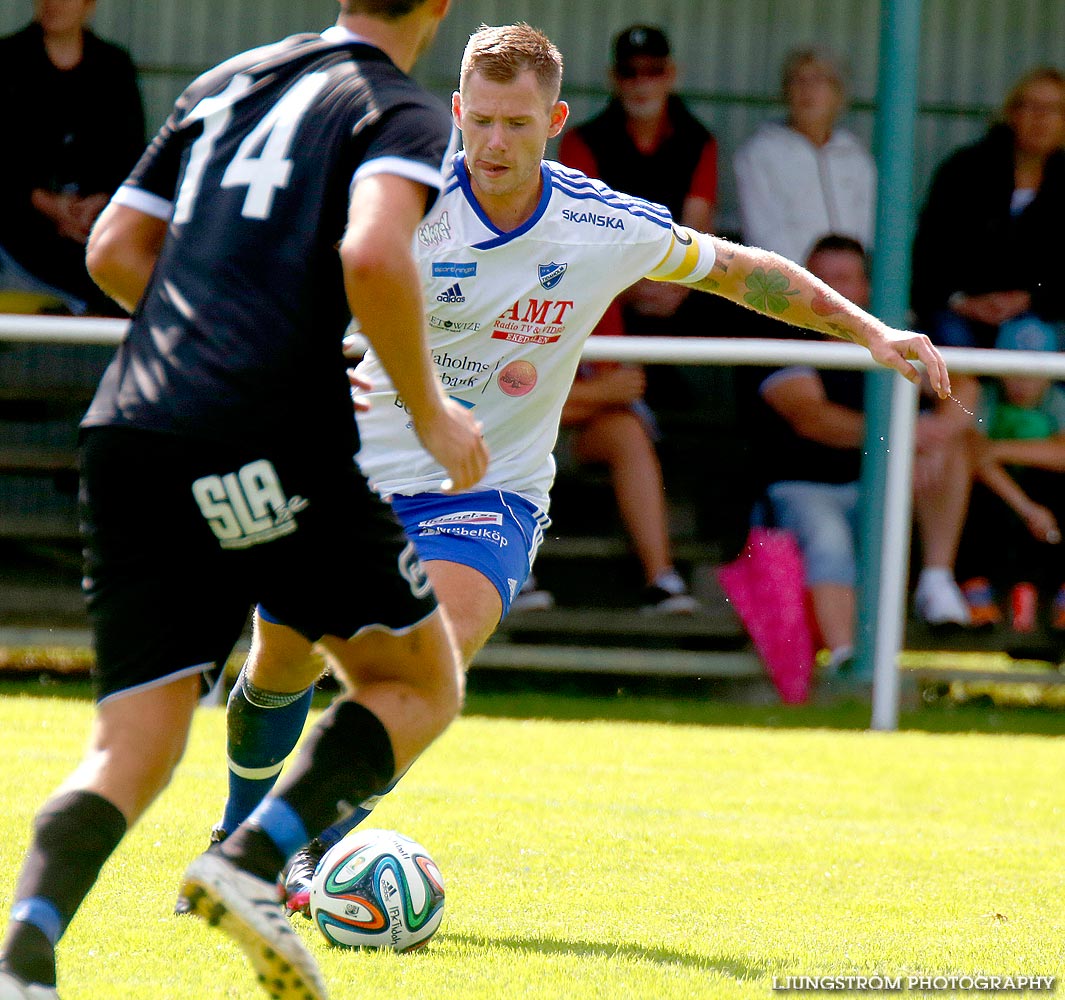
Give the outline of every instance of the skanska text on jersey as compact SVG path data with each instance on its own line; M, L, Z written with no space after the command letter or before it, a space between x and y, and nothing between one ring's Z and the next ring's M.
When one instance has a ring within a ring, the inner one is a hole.
M565 221L580 224L585 224L625 231L624 220L620 217L570 209L564 209L561 215Z

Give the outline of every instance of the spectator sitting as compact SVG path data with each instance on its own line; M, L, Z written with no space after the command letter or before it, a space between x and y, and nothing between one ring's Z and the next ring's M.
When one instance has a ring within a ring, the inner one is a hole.
M34 0L34 20L19 32L0 39L0 103L5 109L7 135L17 138L17 151L10 149L0 161L0 290L51 295L73 313L121 314L89 278L85 265L85 244L95 219L144 150L144 113L134 67L126 51L100 39L85 27L95 10L95 0Z
M563 411L561 427L573 429L573 455L579 463L603 463L608 468L621 519L640 562L646 583L643 599L643 611L664 614L687 614L698 610L698 602L688 594L685 583L673 566L663 477L654 442L656 434L653 417L643 401L644 377L642 367L608 364L582 365Z
M765 494L773 523L794 533L803 554L814 619L829 654L829 670L850 670L855 624L858 511L861 497L860 467L865 428L863 401L865 376L863 372L794 366L772 371L760 384L766 484ZM916 516L929 542L918 586L925 615L938 624L968 624L968 607L953 577L952 566L964 508L949 513L938 500L940 494L924 485L916 494ZM860 243L848 237L831 234L818 241L805 265L811 272L864 308L869 298L866 255ZM937 484L950 497L964 496L969 468L962 448L945 449L936 416L927 413L918 422L918 458L945 450L951 455L934 466L942 478Z
M919 219L913 247L912 303L919 327L941 346L993 348L1000 324L1029 313L1049 322L1065 321L1065 304L1059 292L1060 276L1065 268L1065 244L1060 237L1065 203L1065 75L1053 68L1038 68L1023 75L1012 88L1004 104L1002 121L993 125L982 139L951 154L937 169ZM960 378L953 381L955 395L971 410L979 388L976 378Z
M814 47L794 50L784 62L781 85L788 112L784 121L766 121L735 152L734 163L744 243L771 249L799 263L807 259L817 239L829 233L849 236L871 249L875 212L876 171L872 156L854 134L837 124L846 104L845 74L837 58L826 50Z
M1003 619L994 595L1009 593L1012 629L1022 632L1033 630L1035 601L1026 601L1023 593L1055 594L1049 621L1054 630L1065 630L1065 576L1061 555L1061 525L1065 523L1065 387L1046 377L1011 375L982 381L977 408L978 423L970 433L974 479L973 491L959 555L959 569L963 578L970 575L963 587L976 625L994 625ZM1006 322L1000 326L996 348L1060 352L1061 338L1057 328L1030 317Z
M598 116L563 133L559 150L560 161L627 193L667 206L676 221L703 232L713 231L717 192L717 141L708 129L695 117L675 90L678 74L667 35L658 27L634 24L615 37L611 78L613 97ZM643 279L629 288L611 305L596 333L625 333L645 335L704 335L715 327L713 318L725 310L744 312L711 296L689 296L689 290L674 284ZM690 410L705 403L707 379L718 375L704 366L677 367L657 365L647 375L647 397L651 409Z
M690 595L685 582L673 565L662 471L655 445L658 435L654 416L643 400L645 380L643 367L609 362L581 363L560 420L574 461L580 464L604 464L608 469L622 522L642 568L646 585L641 599L644 612L662 614L690 614L700 609L697 600ZM554 605L554 595L542 589L531 574L512 604L513 611L546 610ZM601 322L595 332L620 335L622 330L611 330Z

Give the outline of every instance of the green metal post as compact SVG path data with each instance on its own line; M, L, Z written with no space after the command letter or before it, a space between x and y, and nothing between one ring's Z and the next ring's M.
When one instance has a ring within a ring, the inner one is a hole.
M908 313L910 246L913 229L913 172L922 0L881 0L879 71L875 139L878 179L875 247L872 278L872 311L891 326L905 327ZM892 623L882 619L893 603L893 595L881 593L886 546L903 544L898 527L885 522L885 502L890 441L891 411L895 374L877 371L866 375L866 428L862 475L864 503L859 548L859 617L856 644L857 670L873 676L877 689L885 679L894 680L886 704L874 688L874 728L894 729L897 724L897 677L889 678L879 637ZM907 524L905 544L910 540Z

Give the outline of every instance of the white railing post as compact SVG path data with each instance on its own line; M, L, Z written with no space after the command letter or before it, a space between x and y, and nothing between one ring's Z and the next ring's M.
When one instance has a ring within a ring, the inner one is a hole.
M882 533L878 541L880 551L878 596L879 607L861 612L872 615L875 626L872 646L873 666L872 729L893 730L897 728L899 711L899 688L898 655L904 643L912 514L912 480L918 395L918 388L902 378L892 379L882 517L879 521ZM866 503L877 503L881 498L866 497Z

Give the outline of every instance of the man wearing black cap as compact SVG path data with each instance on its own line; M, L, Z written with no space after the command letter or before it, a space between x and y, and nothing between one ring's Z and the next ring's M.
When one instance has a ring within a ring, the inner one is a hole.
M674 218L703 232L712 232L717 189L717 142L674 91L677 73L668 38L660 28L639 23L623 30L614 39L611 78L613 98L601 114L563 134L558 159L621 190L668 207ZM668 334L703 333L692 328L696 319L681 308L689 294L678 287L662 288L660 282L641 281L625 292L605 316L598 333ZM661 392L662 398L676 398L675 389Z
M563 135L559 159L619 189L668 206L674 217L703 232L712 230L717 181L717 145L713 136L689 111L680 97L672 92L678 75L667 37L660 28L637 24L622 31L615 39L611 80L615 95L606 109L594 118Z

